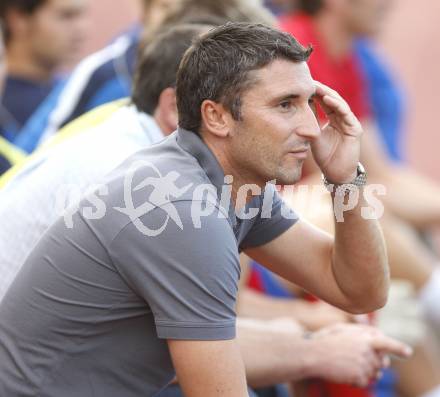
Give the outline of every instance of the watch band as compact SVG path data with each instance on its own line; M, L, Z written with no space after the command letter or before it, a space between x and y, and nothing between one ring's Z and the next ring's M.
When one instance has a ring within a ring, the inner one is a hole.
M330 181L322 174L322 179L325 187L329 192L333 192L337 195L344 195L351 192L356 191L361 187L365 186L367 182L367 174L363 165L359 162L357 166L357 175L351 182L342 184L334 183Z

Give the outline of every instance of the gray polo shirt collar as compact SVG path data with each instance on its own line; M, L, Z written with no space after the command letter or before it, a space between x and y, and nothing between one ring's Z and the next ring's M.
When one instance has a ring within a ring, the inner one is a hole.
M198 162L217 191L218 197L221 194L225 176L222 168L217 159L213 153L198 134L179 127L177 131L177 142L179 146L192 155ZM231 203L228 210L229 220L233 227L237 226L237 220L233 203Z

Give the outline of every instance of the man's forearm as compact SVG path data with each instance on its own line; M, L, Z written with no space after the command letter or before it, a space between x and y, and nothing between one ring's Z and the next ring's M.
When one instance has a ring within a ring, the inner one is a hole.
M334 307L323 302L309 302L302 299L280 298L274 298L254 291L245 287L240 292L240 298L237 310L238 315L258 319L274 319L283 317L295 320L303 327L308 330L314 331L328 325L351 321L348 314Z
M344 221L335 223L335 240L332 257L332 269L336 281L342 291L353 306L351 312L366 312L373 311L383 306L386 302L389 283L389 271L384 239L379 224L377 220L369 220L362 218L361 207L369 207L363 196L362 188L360 191L358 204L352 209L344 212ZM341 203L341 198L334 196L334 205L336 213Z
M309 351L309 343L303 338L304 332L292 320L264 321L245 319L237 319L238 342L246 369L247 382L252 387L262 387L284 382L295 381L311 375L312 358Z
M389 353L404 357L409 355L408 347L395 340L386 337L374 328L365 326L341 324L327 327L306 337L302 330L289 320L259 321L239 318L237 324L238 336L237 340L245 366L247 382L252 387L262 387L279 383L293 382L309 378L319 378L338 383L349 383L359 386L365 387L371 379L373 367L377 366L380 359L380 353L385 354Z

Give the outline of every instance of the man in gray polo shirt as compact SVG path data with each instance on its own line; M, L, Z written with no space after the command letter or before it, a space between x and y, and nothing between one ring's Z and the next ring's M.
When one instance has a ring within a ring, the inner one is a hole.
M264 264L333 304L353 312L370 311L384 304L387 292L388 276L385 253L377 222L362 220L359 207L345 213L345 222L336 226L336 241L297 219L294 213L283 205L271 184L261 193L267 182L275 179L282 184L296 182L307 148L312 144L313 154L328 179L341 184L355 179L361 128L343 100L332 90L312 81L305 62L309 53L289 36L272 29L257 25L230 24L214 30L197 41L184 58L178 78L177 99L181 128L162 143L134 155L109 176L107 183L84 199L69 219L61 219L51 227L30 255L0 306L0 349L4 358L0 363L0 389L4 395L87 396L153 396L173 379L175 367L181 385L188 396L247 396L243 364L235 339L235 299L239 277L238 252L243 250ZM320 132L310 106L314 94L330 117L330 125ZM251 188L254 198L245 200ZM379 365L379 357L369 357Z

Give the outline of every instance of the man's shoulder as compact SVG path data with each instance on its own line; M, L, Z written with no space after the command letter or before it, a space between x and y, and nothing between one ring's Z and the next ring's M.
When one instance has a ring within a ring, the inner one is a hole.
M138 151L130 156L116 169L109 176L109 181L120 184L120 182L125 183L129 180L136 185L134 193L142 191L147 186L165 189L165 193L182 192L183 186L189 186L184 195L179 195L179 200L191 199L193 192L196 188L206 187L206 189L213 186L206 174L196 159L190 154L181 148L177 142L177 134L173 133L162 141ZM170 201L175 201L177 198L170 195ZM159 190L155 193L159 194Z
M130 218L152 217L178 209L183 221L191 217L191 211L197 211L203 213L205 218L209 219L209 215L223 213L218 217L226 219L228 214L221 210L216 188L211 182L197 160L179 146L176 141L176 134L173 134L160 143L139 151L132 155L108 175L104 183L109 194L103 199L110 208L123 208Z

